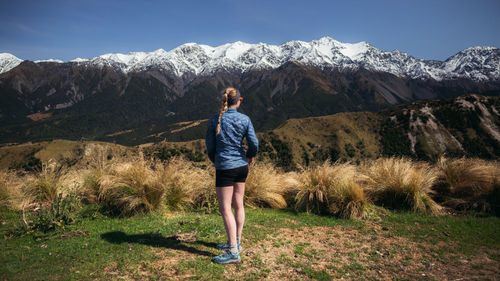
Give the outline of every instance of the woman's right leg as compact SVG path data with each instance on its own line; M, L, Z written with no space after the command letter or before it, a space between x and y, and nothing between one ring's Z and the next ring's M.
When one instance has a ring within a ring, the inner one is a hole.
M234 189L233 192L232 205L235 211L236 235L239 237L241 237L243 227L245 218L244 205L243 198L244 200L245 182L235 182L233 185Z

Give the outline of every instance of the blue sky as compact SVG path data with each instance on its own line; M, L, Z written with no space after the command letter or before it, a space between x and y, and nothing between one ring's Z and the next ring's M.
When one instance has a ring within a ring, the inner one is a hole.
M443 60L465 48L478 45L500 47L500 0L400 0L396 1L354 0L347 1L301 0L277 1L269 0L233 1L229 0L181 1L161 1L143 0L139 1L75 0L56 1L46 0L29 1L25 0L2 1L0 12L0 52L11 53L22 59L34 60L51 58L69 60L79 57L86 58L108 53L126 53L132 51L152 51L162 48L168 51L184 43L192 42L214 46L237 41L256 43L280 44L292 40L310 41L327 35L342 42L354 42L365 41L380 49L390 51L397 49L409 53L418 58Z

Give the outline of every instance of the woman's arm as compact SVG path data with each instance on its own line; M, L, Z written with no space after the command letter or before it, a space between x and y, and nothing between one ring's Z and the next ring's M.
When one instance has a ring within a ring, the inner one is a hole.
M246 157L249 158L254 158L258 151L258 144L259 144L253 125L250 119L249 120L249 121L246 134L245 136L247 140L248 145L248 149L246 153Z
M210 118L206 134L206 146L207 152L209 159L213 162L215 162L215 144L216 140L215 133L215 127L213 123L213 118Z

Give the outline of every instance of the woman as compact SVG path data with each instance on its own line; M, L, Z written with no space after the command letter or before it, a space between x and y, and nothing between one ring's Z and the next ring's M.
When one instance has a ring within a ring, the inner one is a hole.
M219 209L223 219L228 239L226 243L220 244L216 247L225 251L224 253L213 258L214 262L219 263L237 263L242 262L239 253L241 249L241 236L245 217L244 210L243 201L245 186L245 182L248 172L248 165L252 163L258 150L258 141L253 126L249 117L236 111L243 99L240 95L239 91L233 88L227 88L224 92L222 98L222 106L219 114L214 114L209 121L206 137L206 146L208 155L210 159L214 164L216 169L216 191ZM242 143L243 137L247 137L248 149L245 153ZM232 205L236 211L234 216L231 207Z

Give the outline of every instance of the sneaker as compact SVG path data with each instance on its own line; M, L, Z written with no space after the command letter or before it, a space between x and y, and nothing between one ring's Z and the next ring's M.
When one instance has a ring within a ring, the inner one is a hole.
M220 244L217 245L217 249L224 250L230 250L230 246L228 242ZM237 243L238 251L242 251L242 248L241 243Z
M213 256L213 261L220 264L241 263L241 259L239 253L234 254L229 251L227 251L222 254L214 257Z

